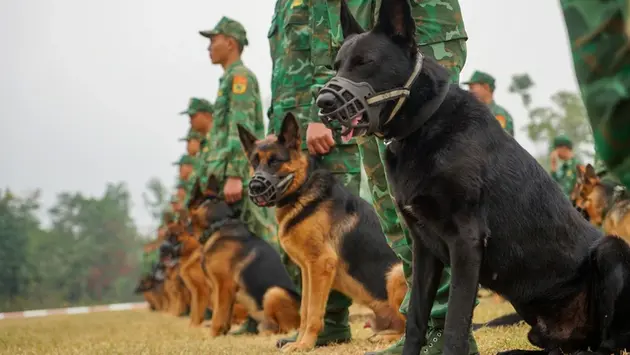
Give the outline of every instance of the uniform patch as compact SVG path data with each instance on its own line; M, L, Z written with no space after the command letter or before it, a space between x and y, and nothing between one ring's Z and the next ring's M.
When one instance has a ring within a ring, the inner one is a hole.
M500 123L501 127L505 129L507 124L506 119L503 115L496 115L496 118L499 123Z
M235 94L242 94L246 91L247 87L247 77L238 75L235 75L233 79L232 92Z
M292 8L303 5L304 3L304 1L302 0L293 0L292 5L291 3L291 8Z

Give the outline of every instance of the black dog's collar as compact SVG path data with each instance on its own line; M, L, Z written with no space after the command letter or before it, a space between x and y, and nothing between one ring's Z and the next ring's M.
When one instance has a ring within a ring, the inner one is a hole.
M411 123L409 128L404 130L400 135L393 136L385 138L385 135L380 135L384 140L385 145L393 151L396 147L391 146L392 143L403 140L416 131L432 118L435 113L443 103L450 89L450 85L447 81L441 89L438 95L423 106L418 113L414 115L415 119Z

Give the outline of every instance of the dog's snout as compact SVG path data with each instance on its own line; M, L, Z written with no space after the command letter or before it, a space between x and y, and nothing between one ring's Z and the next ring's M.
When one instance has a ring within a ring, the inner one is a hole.
M256 180L252 180L249 185L250 194L251 193L255 195L262 193L263 193L266 187L264 183L260 181Z
M319 94L316 100L316 105L320 108L326 110L331 110L335 108L336 99L334 94L328 92L324 92Z

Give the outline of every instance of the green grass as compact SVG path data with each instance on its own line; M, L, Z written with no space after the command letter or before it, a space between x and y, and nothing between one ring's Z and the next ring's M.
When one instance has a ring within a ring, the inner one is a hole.
M51 316L42 318L0 320L0 354L57 354L61 355L130 354L206 354L219 355L238 354L249 355L280 354L274 346L275 341L279 336L266 337L262 336L228 336L212 339L208 337L208 328L189 329L187 318L177 318L164 314L146 311L127 311L92 314ZM474 333L482 354L493 354L501 350L516 348L531 348L526 339L527 326L515 326L495 329L482 329ZM352 325L354 340L350 344L327 347L315 350L312 354L361 354L369 350L379 349L389 344L372 344L366 339L372 334L370 329L363 329L363 321L355 320ZM513 311L508 303L496 304L488 299L482 299L475 312L475 322L482 322Z

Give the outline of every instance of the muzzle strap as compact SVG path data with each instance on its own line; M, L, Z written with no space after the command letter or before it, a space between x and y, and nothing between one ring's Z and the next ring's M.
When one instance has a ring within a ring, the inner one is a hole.
M383 95L389 95L390 99L399 96L398 100L389 117L385 122L384 125L390 122L396 115L402 107L405 102L410 94L410 89L413 84L421 72L423 67L424 56L419 49L417 55L416 63L414 69L412 73L403 87L403 88L394 89L384 93L374 96L377 97Z

